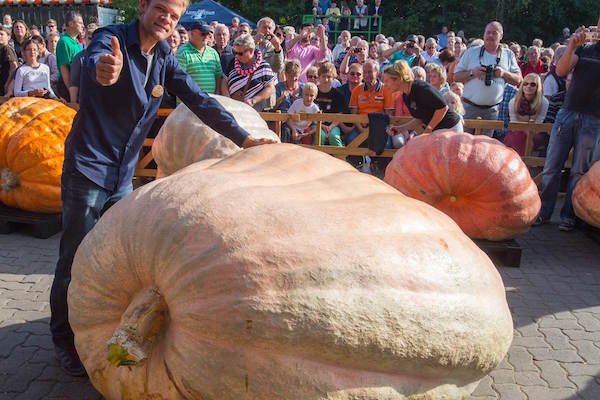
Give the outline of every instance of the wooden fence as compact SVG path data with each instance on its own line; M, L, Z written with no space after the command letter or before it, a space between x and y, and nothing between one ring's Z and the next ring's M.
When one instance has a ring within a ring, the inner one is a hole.
M277 135L281 137L282 124L290 119L311 121L315 123L318 133L323 122L342 122L350 124L364 124L368 123L367 115L347 114L293 114L271 113L260 113L265 121L272 124ZM360 147L368 138L368 128L360 128L360 134L350 143L344 147L326 145L322 144L320 135L313 135L314 143L310 145L301 145L306 147L321 151L344 160L348 156L362 156L367 155L377 157L373 151L365 147ZM514 122L509 124L509 130L527 132L526 148L522 159L528 167L543 167L545 158L532 155L534 135L539 132L550 132L553 124L545 123L536 123ZM156 177L156 169L152 156L151 149L154 139L148 137L144 142L139 161L136 167L135 175L139 177ZM481 134L483 130L498 130L504 127L503 120L464 120L464 128L474 130L474 134ZM172 109L159 109L157 116L164 119L171 113ZM385 149L379 157L392 157L397 149ZM391 121L396 124L408 121L409 117L392 117ZM538 175L535 181L540 181Z

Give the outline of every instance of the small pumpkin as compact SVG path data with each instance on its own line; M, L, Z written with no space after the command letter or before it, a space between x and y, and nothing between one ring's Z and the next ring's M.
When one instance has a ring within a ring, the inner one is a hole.
M384 180L403 193L411 197L428 203L451 217L469 237L478 239L501 240L516 236L528 230L540 210L541 202L537 188L530 175L526 166L516 152L493 139L486 136L446 131L428 135L421 135L414 138L398 151L386 169Z
M479 380L504 358L514 333L502 281L491 261L447 216L427 204L410 199L376 178L360 173L344 162L317 151L289 144L273 144L246 149L222 160L203 160L167 177L143 186L109 209L79 246L74 260L69 296L69 319L75 334L76 347L93 384L107 399L342 400L460 399L469 396Z
M152 148L152 155L157 164L157 176L160 177L169 175L195 162L207 159L218 158L223 158L241 150L237 145L227 138L210 128L182 103L167 117L154 141ZM267 123L263 120L258 112L245 103L226 97L218 95L211 95L234 116L239 125L248 131L255 138L271 138L279 142L278 136L268 128Z
M600 228L600 162L595 162L587 173L581 177L574 189L572 196L573 207L576 215L590 225Z
M55 100L27 97L16 97L8 100L0 106L0 202L8 206L36 212L49 213L61 212L61 177L64 154L64 142L70 130L75 114L74 110Z

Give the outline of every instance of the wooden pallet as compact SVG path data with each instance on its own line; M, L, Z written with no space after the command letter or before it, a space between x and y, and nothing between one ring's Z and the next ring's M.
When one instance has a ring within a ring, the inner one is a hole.
M36 238L46 239L61 231L62 214L45 214L32 212L8 207L0 204L0 234L8 234L16 230L22 226Z
M473 240L483 252L484 251L497 267L503 266L508 267L520 267L522 249L516 240L513 239L501 241L491 241L479 239Z

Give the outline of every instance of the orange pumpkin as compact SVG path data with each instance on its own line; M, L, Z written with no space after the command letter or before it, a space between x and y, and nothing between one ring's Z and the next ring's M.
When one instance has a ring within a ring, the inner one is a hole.
M445 214L422 202L408 198L380 180L355 170L348 164L323 153L290 144L274 144L242 150L222 160L204 160L140 188L108 210L79 246L74 260L68 302L77 350L93 383L106 399L343 400L466 399L480 380L504 358L514 333L502 281L491 261Z
M0 202L11 207L38 212L49 213L60 212L61 208L60 182L64 155L64 142L70 130L75 114L74 110L57 101L29 97L11 99L0 106Z
M452 218L469 237L490 240L503 240L525 232L536 218L541 206L537 188L530 175L526 166L516 152L494 139L486 137L448 131L429 135L422 135L415 138L397 152L387 168L384 180L405 194L432 205Z
M600 228L600 161L597 161L584 176L580 179L575 188L572 195L572 199L574 210L577 216L589 224L596 227Z

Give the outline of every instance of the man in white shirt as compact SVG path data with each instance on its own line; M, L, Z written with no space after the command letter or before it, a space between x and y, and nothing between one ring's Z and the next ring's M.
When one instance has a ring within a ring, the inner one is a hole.
M485 120L496 120L498 116L498 105L502 102L505 83L509 83L518 87L522 80L521 72L513 52L509 48L504 48L499 44L503 37L503 27L499 22L493 21L486 26L484 37L484 45L470 48L463 53L455 70L454 81L464 83L463 103L465 110L465 119L474 119L479 117ZM492 136L492 130L484 130L485 135Z

